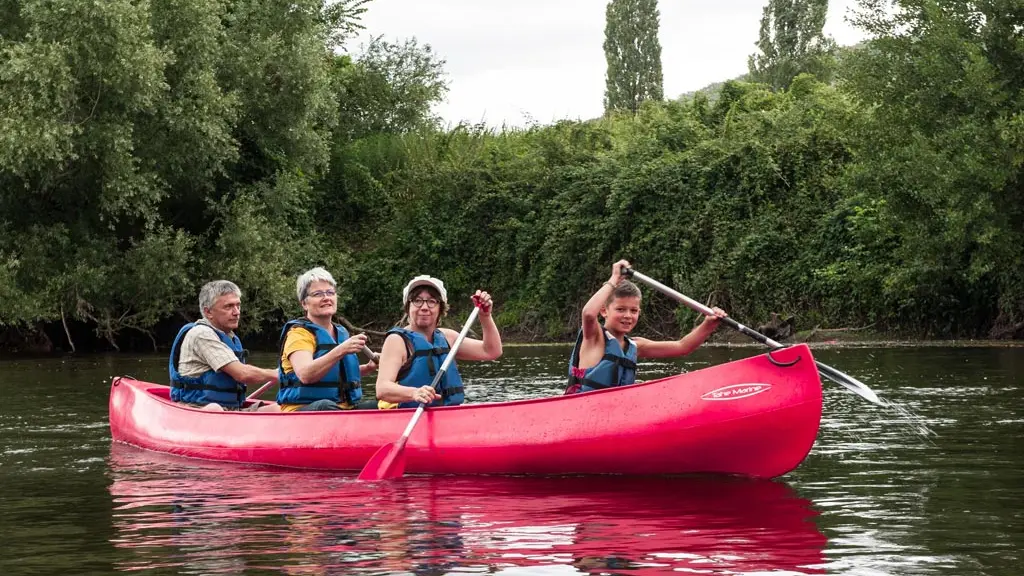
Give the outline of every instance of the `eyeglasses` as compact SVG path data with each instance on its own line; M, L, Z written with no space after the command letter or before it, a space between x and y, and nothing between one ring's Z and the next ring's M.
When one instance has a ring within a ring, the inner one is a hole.
M428 309L434 309L438 306L439 302L438 300L432 298L430 299L425 299L419 298L411 301L412 305L417 308L420 308L426 305Z
M336 291L332 289L327 290L320 290L309 293L307 297L317 298L318 299L326 297L332 297L336 295Z

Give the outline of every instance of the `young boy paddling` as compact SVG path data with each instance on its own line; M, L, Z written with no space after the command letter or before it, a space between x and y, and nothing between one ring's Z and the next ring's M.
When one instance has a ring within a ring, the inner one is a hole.
M622 270L631 266L627 260L620 260L613 265L611 276L588 301L582 312L582 327L570 359L567 394L632 384L636 381L637 359L642 358L665 358L686 355L700 346L717 328L721 318L728 316L720 308L713 308L714 315L708 315L701 324L679 340L655 341L644 338L628 338L627 334L634 328L640 314L641 292L637 286L623 278ZM604 327L599 321L599 317L604 317Z

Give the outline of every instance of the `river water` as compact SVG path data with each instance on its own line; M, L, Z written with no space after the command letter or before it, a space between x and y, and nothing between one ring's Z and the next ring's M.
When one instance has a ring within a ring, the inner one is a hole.
M158 382L166 381L166 357L124 355L0 362L6 376L0 386L0 533L3 537L0 571L5 574L108 574L131 570L154 574L502 574L507 575L668 574L1020 575L1024 542L1024 348L919 346L815 349L816 358L865 381L891 404L880 408L826 381L822 426L814 450L797 470L773 482L728 478L519 477L408 477L392 483L357 483L352 475L272 469L183 459L112 444L106 417L110 377L123 374ZM508 347L499 362L463 366L469 400L509 400L561 393L567 347ZM680 361L642 363L642 375L649 379L760 353L754 347L705 347ZM256 364L270 365L270 355L255 355Z

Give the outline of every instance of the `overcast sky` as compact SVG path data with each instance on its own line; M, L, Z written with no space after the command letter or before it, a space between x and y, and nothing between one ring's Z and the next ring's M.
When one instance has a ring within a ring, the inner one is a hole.
M587 119L602 115L605 66L603 47L606 0L372 0L363 19L366 31L348 47L354 53L370 34L393 41L412 37L431 46L444 61L450 85L447 101L435 110L446 122L483 122L492 126L522 126L532 121L545 124L564 118ZM665 95L668 99L741 74L747 71L747 58L755 49L763 6L768 0L659 0L660 32ZM825 32L843 46L861 41L865 35L844 21L849 9L856 6L856 0L831 0Z

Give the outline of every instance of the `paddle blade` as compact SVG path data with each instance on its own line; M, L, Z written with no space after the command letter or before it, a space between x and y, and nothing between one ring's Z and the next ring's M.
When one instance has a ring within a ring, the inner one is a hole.
M404 473L405 465L404 448L405 442L391 443L381 446L364 467L358 476L358 480L367 481L389 480L401 477Z
M843 386L871 402L878 405L882 405L882 402L875 392L866 385L855 378L821 362L816 362L820 373L828 379Z

